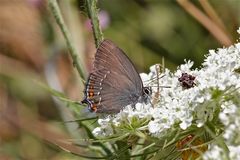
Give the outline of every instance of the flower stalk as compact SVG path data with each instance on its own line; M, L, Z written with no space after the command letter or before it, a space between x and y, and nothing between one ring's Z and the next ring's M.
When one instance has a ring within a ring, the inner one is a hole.
M69 50L69 52L73 61L73 65L77 70L79 75L82 79L86 79L86 75L84 69L83 64L80 63L80 60L77 51L72 42L70 33L67 28L62 16L61 12L59 8L59 6L56 0L49 0L48 3L48 5L62 33L66 42L67 46Z
M93 34L95 42L95 43L97 49L100 43L104 38L103 39L103 34L100 27L99 23L98 14L97 4L97 0L86 0L85 3L87 11L88 17L90 18L92 27Z

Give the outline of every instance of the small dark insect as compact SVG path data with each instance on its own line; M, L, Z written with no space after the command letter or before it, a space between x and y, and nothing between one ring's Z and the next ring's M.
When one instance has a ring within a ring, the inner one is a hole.
M182 73L182 75L179 79L178 77L178 80L181 84L182 87L186 89L188 89L195 86L196 84L195 85L194 81L196 77L193 76L187 73Z
M152 90L147 87L143 87L143 83L133 64L123 51L115 45L112 41L108 40L104 40L99 46L96 53L95 57L93 70L89 75L85 90L85 99L81 102L87 104L90 110L99 113L117 113L126 106L130 104L134 106L138 102L142 103L143 102L147 103L150 101L149 98Z

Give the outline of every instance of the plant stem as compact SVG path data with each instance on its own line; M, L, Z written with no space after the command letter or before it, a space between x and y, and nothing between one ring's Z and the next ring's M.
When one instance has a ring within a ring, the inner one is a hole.
M58 4L56 0L49 0L48 3L48 5L62 33L66 42L68 48L73 61L73 65L77 70L79 74L79 76L83 79L87 78L84 76L86 75L81 64L80 63L79 57L77 53L77 51L70 39L71 39L70 36L71 38L69 31L68 31L63 19L62 15L59 8Z
M103 39L103 34L100 27L99 23L98 14L98 10L96 4L97 4L97 0L85 0L87 12L88 14L89 19L90 17L93 33L96 47L97 49L99 45L104 38Z

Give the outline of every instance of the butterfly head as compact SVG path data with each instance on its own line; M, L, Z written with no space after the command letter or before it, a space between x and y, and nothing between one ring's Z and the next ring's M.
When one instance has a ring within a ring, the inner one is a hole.
M143 97L142 95L143 99L143 100L145 103L149 103L150 101L150 96L152 95L152 91L151 87L143 87Z

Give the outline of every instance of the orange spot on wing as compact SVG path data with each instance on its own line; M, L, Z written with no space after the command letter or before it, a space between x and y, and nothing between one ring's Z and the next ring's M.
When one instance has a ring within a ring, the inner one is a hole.
M97 105L96 104L92 104L91 108L95 113L97 110Z
M89 98L93 98L94 94L94 86L90 84L89 86L88 93L89 94Z
M89 92L89 96L91 99L94 95L94 92Z

